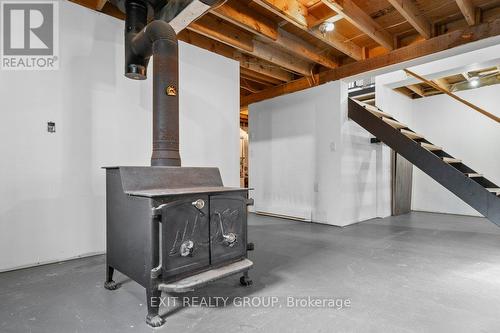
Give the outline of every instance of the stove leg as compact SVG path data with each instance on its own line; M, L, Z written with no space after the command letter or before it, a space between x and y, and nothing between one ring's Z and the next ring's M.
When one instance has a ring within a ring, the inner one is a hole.
M113 280L114 269L113 267L108 265L107 267L106 276L106 280L104 284L104 288L108 290L114 290L118 289L121 285Z
M249 277L248 271L247 271L245 272L244 272L242 277L240 279L240 284L243 286L248 286L252 285L253 282Z
M155 290L148 290L146 294L147 294L147 301L148 313L146 318L146 322L149 326L154 327L159 327L163 325L165 321L159 314L159 308L161 293L161 291Z

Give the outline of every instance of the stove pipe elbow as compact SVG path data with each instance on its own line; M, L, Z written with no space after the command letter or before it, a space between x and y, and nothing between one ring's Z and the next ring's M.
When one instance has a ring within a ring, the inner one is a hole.
M152 55L153 57L153 151L151 161L151 166L181 166L181 161L179 151L179 107L178 84L179 79L178 52L178 43L176 33L167 22L156 20L146 25L147 19L147 7L143 0L128 0L126 4L127 12L125 36L125 77L137 80L144 80L147 76L147 66Z

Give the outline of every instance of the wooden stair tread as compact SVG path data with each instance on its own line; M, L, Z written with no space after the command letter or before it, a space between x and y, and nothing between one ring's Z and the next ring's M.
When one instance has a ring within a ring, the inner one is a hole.
M363 103L365 103L369 105L374 106L375 104L375 99L373 98L374 99L369 99L363 100Z
M478 173L466 173L466 177L467 176L470 178L476 178L483 177L483 175Z
M500 195L500 188L486 188L488 191L497 195Z
M401 133L408 137L408 138L416 140L417 139L421 139L425 138L423 136L419 134L406 129L401 129Z
M443 157L442 160L447 163L461 163L462 161L458 159L454 158L447 157Z
M391 115L384 112L377 108L376 106L368 104L363 104L363 107L367 110L374 114L378 117L380 118L384 117L391 118L393 117Z
M444 150L441 147L428 143L423 142L422 141L421 146L431 151L437 151Z
M404 124L392 119L390 119L386 117L382 117L382 120L386 123L397 129L403 129L408 127Z

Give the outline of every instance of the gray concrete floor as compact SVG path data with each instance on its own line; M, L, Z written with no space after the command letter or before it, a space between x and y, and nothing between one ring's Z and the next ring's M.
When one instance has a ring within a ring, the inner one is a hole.
M188 296L228 296L234 300L244 296L278 296L282 306L245 308L234 303L218 307L169 307L161 309L167 317L167 324L155 332L408 332L500 332L500 229L484 219L440 214L413 213L404 216L373 220L342 228L251 215L249 233L257 248L249 257L256 263L251 275L255 285L246 288L240 287L237 276L223 279ZM0 332L151 332L144 322L146 311L144 289L120 274L114 279L124 284L119 290L112 292L103 289L104 256L87 258L0 274ZM285 301L286 296L312 296L350 299L352 306L342 309L320 308L288 308Z

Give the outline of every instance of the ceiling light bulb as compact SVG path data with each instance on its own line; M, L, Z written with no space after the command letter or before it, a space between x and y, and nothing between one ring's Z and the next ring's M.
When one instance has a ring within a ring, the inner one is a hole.
M473 87L477 87L479 84L479 79L477 78L475 78L470 81L470 85Z
M335 24L332 22L323 22L320 26L320 31L323 33L325 33L333 31L335 28Z

